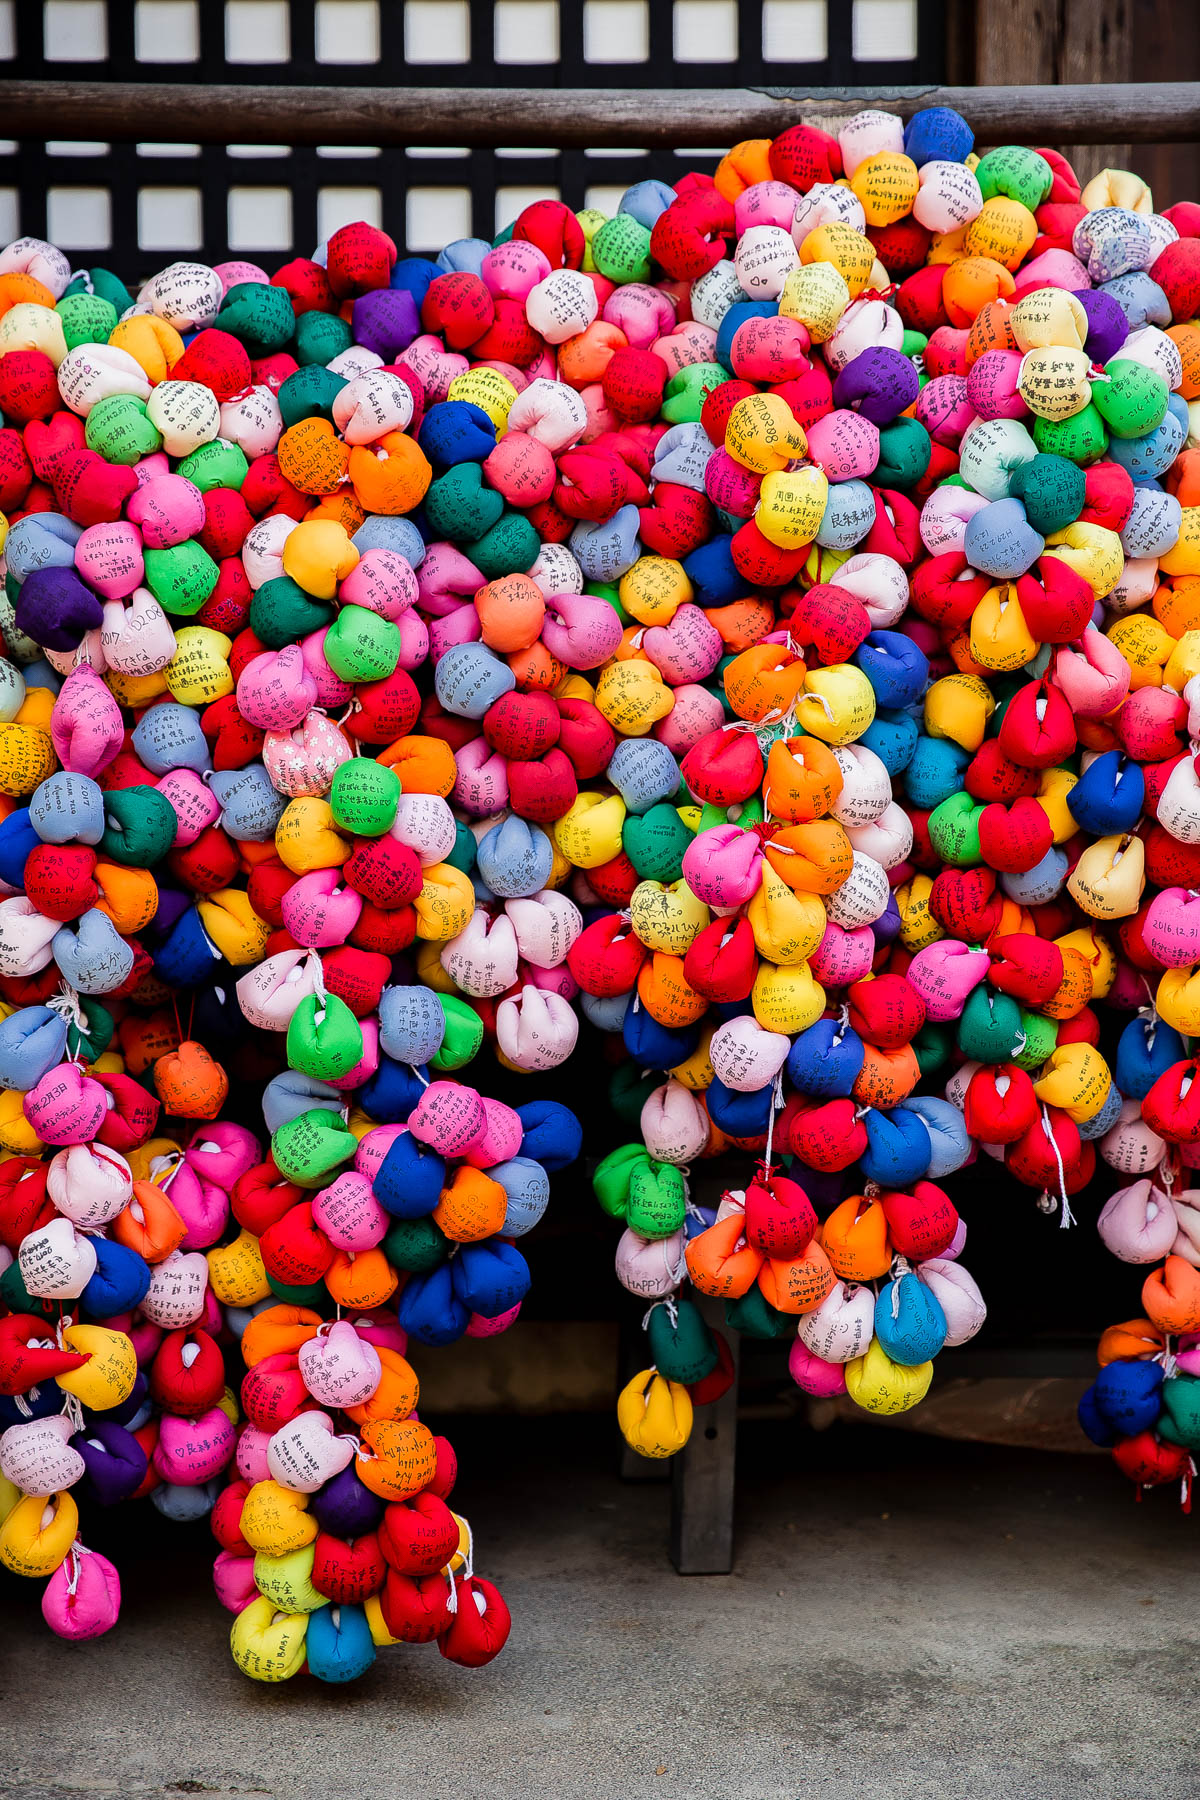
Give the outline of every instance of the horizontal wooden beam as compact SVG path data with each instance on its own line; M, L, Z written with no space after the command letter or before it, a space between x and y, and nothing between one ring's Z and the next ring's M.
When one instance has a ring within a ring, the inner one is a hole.
M1068 144L1118 141L1164 143L1200 140L1200 83L1134 83L1061 86L981 87L637 89L419 88L283 86L0 81L0 128L17 140L48 138L74 140L430 146L541 143L561 148L720 146L749 137L773 136L798 119L832 126L868 104L909 115L923 107L945 105L964 113L982 145L1006 142Z

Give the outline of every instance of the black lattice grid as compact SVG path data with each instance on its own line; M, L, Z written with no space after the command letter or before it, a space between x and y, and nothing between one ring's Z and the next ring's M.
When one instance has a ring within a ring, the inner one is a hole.
M944 78L944 0L618 0L630 12L587 14L598 0L540 0L539 18L556 24L554 61L496 61L497 11L515 0L420 0L419 35L406 17L414 0L370 0L353 8L356 23L373 22L377 57L355 63L328 59L338 0L318 19L318 0L265 0L273 24L286 24L286 60L230 60L227 16L245 0L159 0L144 12L131 0L0 0L11 55L0 62L2 72L34 80L232 82L255 86L293 84L642 88L687 87L935 83ZM469 152L292 148L275 155L224 147L55 144L55 119L46 119L46 142L27 142L0 150L0 193L10 230L56 238L78 263L100 263L139 279L179 255L214 262L236 255L275 266L291 254L309 254L324 234L348 217L374 216L405 250L426 251L458 235L493 236L533 193L556 193L578 209L592 190L619 190L648 175L674 182L686 168L715 169L719 152L537 152L531 146ZM595 61L596 20L641 17L638 60ZM156 25L186 15L190 33L186 59L157 60ZM908 39L902 59L864 60L879 28ZM436 49L440 6L449 56L462 55L465 28L469 60L406 60L406 51ZM93 33L103 20L104 45L80 31L81 58L70 61L72 8ZM807 60L778 60L764 48L788 37ZM242 36L266 16L243 11L237 28ZM510 12L502 21L512 53L512 24L530 15ZM715 46L728 60L692 60ZM530 38L529 51L544 58L548 47Z

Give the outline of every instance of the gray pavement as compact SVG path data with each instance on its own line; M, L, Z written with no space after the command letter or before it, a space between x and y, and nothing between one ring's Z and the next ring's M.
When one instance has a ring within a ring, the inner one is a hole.
M0 1790L5 1800L83 1800L268 1795L277 1800L524 1800L899 1800L1191 1800L1200 1794L1196 1723L1200 1638L1196 1575L1200 1519L1180 1516L1175 1495L1159 1491L1140 1506L1106 1461L972 1446L841 1425L822 1435L772 1424L744 1427L737 1570L729 1577L679 1579L666 1559L668 1488L619 1485L607 1423L592 1421L454 1422L482 1570L500 1582L516 1621L506 1654L478 1674L447 1665L433 1647L386 1650L354 1689L330 1689L303 1677L279 1689L246 1683L226 1654L227 1622L206 1587L204 1534L144 1520L136 1534L116 1520L99 1546L117 1545L127 1596L118 1630L94 1645L62 1646L43 1628L33 1584L3 1581L0 1668L4 1695Z

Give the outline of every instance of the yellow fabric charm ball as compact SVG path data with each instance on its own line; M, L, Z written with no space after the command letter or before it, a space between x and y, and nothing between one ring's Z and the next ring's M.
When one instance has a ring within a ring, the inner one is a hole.
M807 438L782 396L765 393L748 395L736 403L727 419L724 448L735 461L754 472L765 475L802 459L807 453Z
M788 274L778 303L780 316L797 320L805 326L813 343L823 343L831 336L851 300L851 291L845 276L830 262L811 262Z
M778 966L805 963L819 945L827 926L826 909L818 895L793 890L769 865L764 864L762 884L746 908L759 955Z
M828 264L844 279L851 298L856 298L869 286L875 259L874 250L868 238L848 224L835 221L815 227L802 241L800 251L802 267L812 264Z
M828 498L828 480L823 472L813 467L782 472L773 472L765 476L760 491L756 521L763 536L778 547L789 550L799 549L812 542L820 528Z
M988 669L1005 672L1020 670L1036 656L1039 646L1029 629L1020 606L1015 584L1004 583L989 589L970 618L970 653L975 662Z
M165 380L183 354L185 348L182 337L167 321L152 314L140 314L120 321L109 336L108 343L128 353L145 371L150 381L156 385Z
M923 1399L930 1386L933 1370L932 1361L910 1367L893 1362L882 1349L877 1339L873 1339L866 1353L848 1363L845 1370L846 1388L851 1399L864 1410L881 1415L894 1415L908 1411Z
M175 631L176 651L162 673L162 678L175 701L193 707L203 707L235 691L235 681L228 661L233 642L225 633L203 626L187 626Z
M1104 599L1116 586L1124 571L1124 556L1119 534L1104 526L1083 521L1077 521L1046 539L1049 550L1066 562L1089 583L1098 600Z
M851 189L861 202L868 227L879 228L892 224L910 213L919 189L919 174L915 162L904 154L892 151L883 151L859 163L850 182Z
M311 795L304 795L291 800L280 818L275 831L275 845L280 858L291 871L298 875L320 869L340 867L351 855L351 843L336 830L332 809L327 800Z
M553 828L555 842L562 853L573 866L582 869L594 868L612 860L620 851L626 808L619 795L606 796L591 790L584 790Z
M874 690L866 675L851 664L837 664L809 671L795 709L797 721L804 731L832 746L845 745L861 737L875 718L876 704Z
M1089 329L1087 314L1076 295L1060 288L1042 288L1024 296L1008 313L1008 323L1018 349L1025 351L1048 346L1059 346L1082 351Z
M1155 997L1155 1009L1165 1023L1186 1037L1200 1036L1200 966L1166 968L1159 982Z
M660 1459L672 1456L685 1446L692 1430L693 1410L690 1394L682 1384L667 1380L651 1368L637 1373L621 1392L617 1405L618 1424L626 1441L638 1454L651 1459Z
M318 1533L318 1521L308 1512L308 1496L284 1487L272 1479L256 1483L247 1494L240 1521L241 1534L253 1550L275 1557L282 1557L313 1543Z
M247 892L236 889L223 889L198 901L198 911L206 932L228 962L236 966L244 966L256 963L261 960L271 928L253 911Z
M618 590L621 605L629 615L643 625L667 625L681 604L692 601L693 589L680 561L663 556L649 555L640 557L621 579Z
M1016 390L1032 414L1050 421L1061 421L1081 411L1090 401L1090 359L1082 350L1052 345L1028 351L1021 364Z
M93 1411L105 1411L123 1403L133 1390L137 1375L137 1358L132 1340L123 1332L94 1324L78 1323L66 1327L62 1334L64 1346L72 1351L87 1354L89 1360L79 1368L56 1377L57 1385Z
M469 922L475 912L475 897L470 878L452 864L440 863L425 870L423 886L413 903L417 921L417 933L420 937L440 943L458 935Z
M1079 829L1069 806L1069 795L1078 778L1073 771L1063 768L1052 768L1043 772L1039 785L1038 802L1047 815L1053 832L1053 840L1056 845L1066 843Z
M54 1573L67 1556L78 1532L79 1516L75 1501L68 1492L48 1496L26 1495L10 1510L0 1526L0 1563L15 1574L31 1578L45 1578Z
M751 1002L756 1022L766 1030L791 1035L807 1029L819 1019L826 1006L826 991L813 977L807 962L785 966L762 962L756 975L751 994Z
M1111 207L1120 207L1146 217L1154 212L1152 190L1142 178L1128 171L1104 168L1082 188L1081 201L1089 212Z
M988 721L995 708L995 699L986 683L978 676L959 673L943 677L932 684L926 693L924 705L925 730L930 736L951 741L973 754L982 744Z
M282 1682L296 1675L304 1665L308 1614L278 1614L272 1601L264 1596L249 1603L235 1618L230 1635L231 1654L240 1671L251 1679L266 1682Z
M489 417L500 433L504 432L509 411L517 398L517 390L509 379L498 371L481 365L466 371L451 382L446 397L450 401L463 401L480 407Z
M206 1254L209 1271L209 1283L215 1297L222 1305L247 1307L269 1297L272 1292L259 1249L259 1239L244 1228L231 1243L208 1250Z
M651 880L639 882L630 899L631 924L635 935L648 949L678 956L684 956L697 935L710 921L709 909L695 896L684 879L668 885Z
M327 1599L313 1586L311 1578L315 1554L315 1542L278 1556L260 1550L254 1558L254 1579L261 1595L269 1600L277 1611L290 1614L311 1613L327 1603Z
M646 737L659 719L664 718L674 707L674 694L654 664L636 660L610 662L602 674L596 688L596 706L621 737Z
M1129 917L1137 912L1145 885L1144 848L1141 838L1117 835L1103 838L1087 846L1079 858L1067 884L1068 890L1082 910L1092 917L1107 920Z
M1112 1078L1107 1062L1094 1046L1080 1042L1055 1047L1034 1086L1039 1101L1067 1112L1074 1122L1081 1124L1094 1117L1103 1109L1111 1088Z
M282 558L284 571L308 593L319 599L333 599L339 585L357 566L359 554L343 525L328 519L303 520L288 536L283 547Z
M932 877L918 873L894 891L901 922L899 937L904 947L913 953L941 939L947 934L929 909L929 897L932 890Z

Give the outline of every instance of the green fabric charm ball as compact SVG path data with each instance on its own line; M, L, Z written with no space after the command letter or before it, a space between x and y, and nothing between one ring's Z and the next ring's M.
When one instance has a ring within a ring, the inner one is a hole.
M439 537L462 543L481 537L500 521L504 511L504 500L498 492L484 486L480 464L464 462L455 465L431 483L422 504L431 530Z
M1161 375L1137 361L1116 357L1104 366L1107 379L1097 379L1091 385L1093 403L1114 437L1130 439L1146 436L1157 428L1166 414L1170 392Z
M876 486L904 490L912 486L924 476L931 460L932 441L926 428L917 419L900 417L879 431L880 457L870 481Z
M622 1145L607 1155L598 1165L592 1176L593 1189L603 1210L612 1217L622 1220L626 1218L631 1182L635 1169L651 1167L649 1155L641 1143Z
M113 463L129 467L161 449L162 437L148 416L145 403L130 395L115 395L101 401L91 410L85 424L85 445Z
M723 826L728 823L728 809L709 802L702 802L699 822L696 835L698 836L707 830L719 826Z
M286 1036L286 1052L289 1066L320 1081L331 1081L348 1074L362 1059L364 1048L362 1028L351 1009L337 995L329 994L324 999L310 994L300 1002L289 1023Z
M1200 1448L1200 1377L1179 1374L1163 1382L1161 1393L1163 1409L1157 1424L1158 1433L1169 1442L1192 1449Z
M400 633L397 624L363 607L349 605L342 608L326 634L323 647L326 660L339 678L353 685L386 679L396 668L400 654Z
M988 152L977 165L975 172L984 201L999 196L1006 196L1016 200L1032 212L1042 203L1053 185L1053 172L1049 163L1037 151L1027 147L1010 145Z
M441 1047L430 1061L429 1067L440 1072L451 1072L468 1064L478 1053L482 1045L484 1033L483 1021L475 1010L467 1001L456 995L438 994L437 998L445 1019L445 1031Z
M14 1260L0 1276L0 1301L9 1312L57 1319L59 1315L59 1301L30 1296L24 1283L18 1262Z
M149 868L161 861L173 846L179 821L168 799L155 788L138 784L105 794L105 829L99 844L100 855L108 859L129 867Z
M945 1065L950 1057L954 1042L952 1033L943 1026L927 1021L912 1040L912 1048L916 1057L921 1077L926 1078L933 1075Z
M650 249L651 233L630 214L618 213L598 230L591 241L592 257L599 274L618 285L649 281L652 271Z
M1108 436L1104 421L1094 403L1089 403L1077 413L1063 420L1053 421L1037 416L1033 422L1033 438L1038 450L1063 457L1084 468L1099 459L1107 448Z
M667 381L661 411L662 417L673 424L699 421L704 403L709 393L733 378L731 373L716 362L689 365Z
M281 1282L267 1271L263 1271L274 1296L280 1301L286 1304L321 1309L328 1304L328 1290L323 1281L302 1285L294 1285Z
M147 548L144 552L146 585L165 611L176 616L190 616L198 612L212 594L219 578L219 568L211 556L196 540L187 539L164 549Z
M1010 1062L1022 1042L1021 1009L1012 997L995 991L984 981L971 992L958 1022L957 1036L960 1049L967 1058L991 1065Z
M68 1024L66 1052L69 1058L92 1062L107 1049L115 1030L115 1022L109 1011L92 996L80 995L78 1003L86 1025L82 1030L72 1019Z
M236 283L227 291L215 323L217 328L228 332L240 341L253 357L266 357L284 348L295 335L297 323L289 295L283 287L257 282Z
M290 427L309 417L320 417L332 422L332 405L337 395L347 384L345 379L319 363L313 363L302 367L282 383L277 396L285 427Z
M88 271L80 270L73 275L63 297L86 296L97 296L111 304L118 319L135 304L135 299L123 282L110 271L97 267Z
M240 446L218 437L206 443L180 462L177 472L193 483L203 494L218 488L241 489L248 473L249 464Z
M675 807L665 802L660 802L641 815L627 814L622 831L622 846L641 879L670 883L682 878L682 857L693 840L693 835Z
M979 822L985 803L977 802L966 792L951 794L929 814L928 829L931 844L942 862L960 867L974 866L982 861L979 831Z
M1015 1050L1011 1059L1020 1067L1028 1071L1039 1069L1052 1053L1057 1041L1057 1022L1032 1011L1020 1009L1020 1022L1025 1041L1024 1047Z
M249 627L267 648L278 650L332 624L335 615L335 606L310 596L291 576L284 575L264 582L254 593L249 610Z
M682 1171L674 1165L657 1163L651 1160L646 1166L638 1165L631 1170L626 1217L629 1227L641 1237L653 1241L670 1237L683 1225L686 1215L686 1189Z
M470 875L475 863L476 841L469 828L461 821L456 821L456 832L455 843L445 861L461 872Z
M317 366L322 368L352 346L354 340L351 325L337 315L314 310L304 313L294 321L295 349L296 360L302 367Z
M107 343L118 322L117 308L111 302L94 293L67 293L58 303L55 309L61 320L68 351L86 343Z
M338 827L360 836L377 837L388 831L395 818L402 790L400 780L393 770L369 758L360 756L343 763L335 773L328 800Z
M608 1087L609 1104L619 1123L629 1129L637 1129L643 1107L660 1082L656 1073L642 1073L631 1060L618 1065L610 1077Z
M524 573L530 569L540 553L541 543L534 525L519 512L504 512L499 522L481 537L464 545L464 552L489 581L513 573Z
M653 1364L664 1378L686 1384L698 1382L712 1372L719 1360L715 1338L694 1303L684 1298L675 1302L656 1305L651 1311L647 1326L648 1341Z
M728 1327L745 1335L763 1340L777 1340L789 1338L795 1331L795 1321L771 1306L755 1283L743 1296L725 1302L725 1321Z
M382 1247L387 1260L395 1269L415 1274L427 1274L447 1260L450 1244L430 1215L407 1220L395 1220L384 1239Z
M353 1157L357 1149L357 1140L337 1114L319 1108L310 1110L283 1124L271 1137L271 1154L283 1178L305 1188L321 1188L339 1167Z
M1078 519L1084 507L1086 482L1082 470L1075 462L1057 454L1039 454L1013 471L1010 482L1010 493L1023 502L1029 524L1043 537L1063 529Z

